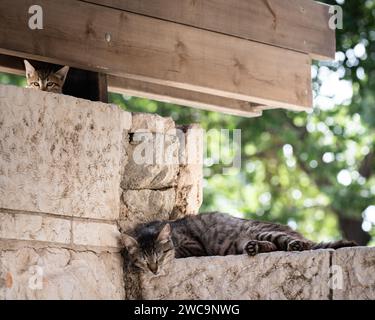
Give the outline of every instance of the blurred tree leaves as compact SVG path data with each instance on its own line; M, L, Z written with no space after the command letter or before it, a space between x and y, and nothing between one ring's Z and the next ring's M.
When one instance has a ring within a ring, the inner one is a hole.
M375 157L371 156L375 151L375 0L362 1L348 0L345 1L325 1L329 4L340 4L344 11L344 30L337 30L337 59L333 62L315 62L312 72L314 79L315 110L310 114L289 112L281 110L266 111L261 118L250 119L230 116L171 105L164 103L151 104L147 100L135 98L125 99L116 95L112 98L129 110L157 112L166 116L170 115L179 123L199 122L206 130L214 128L242 129L242 168L238 174L231 176L222 175L222 166L216 164L205 168L205 188L203 210L224 210L236 215L282 222L297 228L312 239L323 240L341 237L342 232L346 237L364 233L356 240L362 243L367 242L366 230L375 236L374 227L362 229L363 211L371 205L375 204ZM341 222L346 216L359 221L358 225L352 224L348 227L361 230L339 230L344 227Z

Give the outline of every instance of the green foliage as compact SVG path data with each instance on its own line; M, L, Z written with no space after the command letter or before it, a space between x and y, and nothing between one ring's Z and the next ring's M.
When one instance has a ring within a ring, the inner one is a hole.
M347 0L341 5L344 11L344 30L337 30L337 58L335 62L316 62L313 68L315 108L313 113L296 113L279 110L266 111L261 118L250 119L230 116L136 98L123 98L118 95L113 95L113 100L128 110L156 112L166 116L170 115L179 123L199 122L204 129L220 128L242 129L242 170L234 175L222 175L222 166L216 164L205 168L205 181L204 200L202 211L219 209L236 215L282 222L295 227L314 240L326 240L340 237L339 218L348 216L362 221L362 212L369 206L375 204L375 110L375 2L371 0L360 2L353 0ZM336 4L336 1L325 1L329 4ZM375 234L374 227L369 232Z
M24 87L26 84L26 78L20 76L3 73L0 73L0 83L3 84L13 85L20 86Z

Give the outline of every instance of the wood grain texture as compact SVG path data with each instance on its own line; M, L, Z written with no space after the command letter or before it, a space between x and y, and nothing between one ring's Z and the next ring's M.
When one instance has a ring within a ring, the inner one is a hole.
M239 116L250 117L257 117L262 115L262 107L246 101L237 100L183 89L165 86L159 84L149 83L142 81L131 79L122 78L114 76L109 76L108 79L109 91L124 94L131 96L141 97L163 102L172 103L184 106L190 106L195 108L218 112L226 113Z
M107 91L155 100L185 106L190 106L201 109L231 114L239 116L250 117L254 117L261 116L263 110L268 108L245 101L237 100L216 96L214 96L198 92L149 83L137 80L123 78L116 76L107 76L103 74L98 74L99 78L104 77L108 79L102 79L99 89L99 97L94 99L104 102L108 101ZM25 75L23 59L15 56L8 56L0 54L0 72L5 72L20 75ZM72 68L68 75L67 81L69 81L72 74L76 69ZM76 87L80 90L81 86L74 78L72 84L75 83ZM38 62L30 60L33 65L37 65ZM77 93L67 92L75 97ZM82 95L77 97L86 98ZM91 97L85 97L88 99Z
M73 0L59 1L39 0L44 12L44 30L30 30L27 24L27 10L33 1L27 0L19 0L15 3L10 0L1 0L0 5L0 49L0 53L26 57L49 62L69 65L75 67L157 84L270 106L301 110L306 110L312 106L311 87L310 60L309 55L238 38L140 15Z
M330 29L328 22L330 17L328 5L311 0L176 0L87 0L86 2L95 3L131 12L175 22L242 38L311 54L314 59L335 59L335 30Z

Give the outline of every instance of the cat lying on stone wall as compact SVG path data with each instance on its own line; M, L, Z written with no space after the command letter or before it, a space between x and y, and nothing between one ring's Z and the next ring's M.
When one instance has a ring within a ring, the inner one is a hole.
M305 238L300 234L287 226L273 223L256 221L237 218L221 213L208 213L210 214L192 215L173 221L155 221L139 225L130 232L122 234L121 239L130 263L136 268L156 274L165 267L175 258L182 258L196 256L232 255L245 253L251 256L261 253L276 251L296 251L346 247L357 246L355 242L343 240L317 244Z

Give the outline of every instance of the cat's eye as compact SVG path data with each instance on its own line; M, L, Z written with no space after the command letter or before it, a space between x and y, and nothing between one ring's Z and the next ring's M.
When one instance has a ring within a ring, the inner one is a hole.
M48 82L47 85L47 87L50 87L55 85L55 83L53 82Z
M34 86L38 86L39 88L39 83L37 82L33 82L32 85Z

